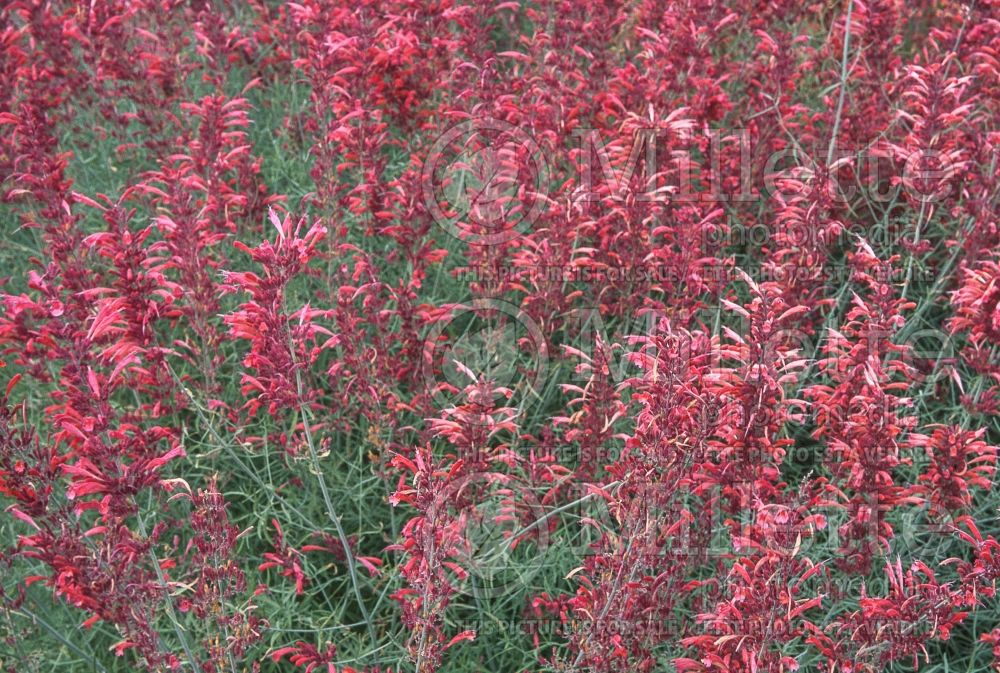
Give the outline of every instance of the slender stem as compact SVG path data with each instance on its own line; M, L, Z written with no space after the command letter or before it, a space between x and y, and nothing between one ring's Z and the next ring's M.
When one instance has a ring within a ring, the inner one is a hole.
M504 542L503 551L505 551L515 540L520 539L523 535L540 526L553 516L572 508L584 502L597 495L594 491L566 504L553 509L538 518L512 535ZM621 482L616 481L605 485L604 488L608 489L617 487Z
M333 524L340 542L344 549L346 562L351 581L353 592L365 622L373 647L378 647L371 616L361 595L356 564L347 536L332 501L318 457L310 426L310 422L305 406L301 401L303 390L300 370L296 369L295 375L297 388L300 400L299 407L308 448L312 467L316 474L321 493L327 510L328 516Z
M108 673L108 670L94 657L66 638L62 633L23 605L15 609L10 610L11 614L16 614L24 617L41 627L70 650L86 660L95 670L99 670L102 673ZM16 645L20 642L16 640Z
M847 83L848 58L851 33L851 21L854 1L849 0L846 17L844 41L841 64L840 83L840 88L831 137L828 148L826 162L828 168L832 162L841 121Z
M183 629L178 622L170 594L169 588L154 550L151 544L149 552L160 585L166 593L165 606L174 631L178 638L188 660L195 672L200 671L201 667L194 655ZM136 519L139 532L143 537L148 539L144 523L141 516L137 514Z
M922 199L918 218L915 227L913 237L911 242L915 249L917 244L919 243L921 230L923 223L927 204L926 200ZM911 283L914 260L914 255L912 252L908 257L904 284L901 293L901 299L905 300Z

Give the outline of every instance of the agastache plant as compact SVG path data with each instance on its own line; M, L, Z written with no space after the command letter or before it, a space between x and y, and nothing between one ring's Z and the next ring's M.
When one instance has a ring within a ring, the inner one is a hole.
M0 7L0 473L0 670L189 673L739 672L1000 670L1000 505L995 494L1000 405L1000 10L994 0L668 1L307 0L230 3L201 0L9 0Z

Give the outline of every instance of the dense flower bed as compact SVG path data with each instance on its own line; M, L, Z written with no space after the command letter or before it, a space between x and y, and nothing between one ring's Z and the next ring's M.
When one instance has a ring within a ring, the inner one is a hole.
M657 672L977 670L1000 666L1000 528L993 484L1000 436L1000 171L1000 8L995 1L848 0L827 2L361 0L239 3L169 0L8 0L0 10L0 306L0 669L11 671L530 671Z

